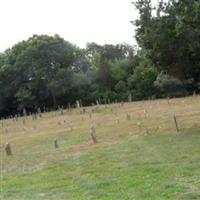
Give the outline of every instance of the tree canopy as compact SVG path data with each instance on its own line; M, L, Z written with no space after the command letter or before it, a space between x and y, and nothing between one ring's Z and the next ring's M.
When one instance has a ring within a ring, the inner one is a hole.
M132 100L137 100L150 98L184 96L200 90L200 2L196 0L170 0L166 1L162 0L158 1L157 6L153 6L151 0L138 0L133 3L138 11L140 17L132 23L136 26L136 32L135 37L139 47L135 47L127 44L119 44L115 45L109 44L101 45L94 43L88 43L85 48L80 48L65 40L58 35L51 36L45 35L34 35L27 40L18 43L4 52L0 53L0 116L12 115L22 112L25 107L29 112L35 112L39 108L47 107L53 109L71 104L75 104L76 100L81 100L83 105L89 105L97 100L101 102L116 101L127 101L131 93Z

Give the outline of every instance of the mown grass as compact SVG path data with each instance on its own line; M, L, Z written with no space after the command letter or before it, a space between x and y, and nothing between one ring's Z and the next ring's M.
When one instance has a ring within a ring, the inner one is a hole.
M199 97L189 97L191 98L177 99L173 100L170 105L164 100L153 101L149 102L138 102L124 105L124 107L118 108L118 105L112 105L107 108L101 107L100 111L93 114L92 119L85 114L83 115L77 114L76 110L63 116L51 117L50 113L45 116L37 122L37 129L34 133L24 132L20 128L19 122L4 122L9 124L10 128L10 132L6 134L2 133L2 141L10 141L13 149L13 155L7 158L2 148L1 154L3 159L3 163L1 185L1 199L16 200L66 200L64 199L77 200L151 200L175 199L179 200L200 199L200 131L198 120ZM91 123L96 124L99 143L95 146L91 141L89 133L89 128ZM183 115L178 118L180 128L182 129L180 133L176 133L172 118L173 110ZM53 149L53 139L57 137L60 145L59 149ZM68 123L57 126L57 120L62 121L64 117ZM128 111L131 115L131 120L126 120L125 116ZM68 128L69 124L73 124L74 129L71 132ZM143 109L146 109L149 116L143 116ZM30 119L27 129L33 125ZM116 117L120 120L119 125L116 121ZM110 107L114 108L114 114ZM183 113L188 116L184 118ZM16 134L14 134L13 130L16 130ZM186 125L182 122L187 121Z

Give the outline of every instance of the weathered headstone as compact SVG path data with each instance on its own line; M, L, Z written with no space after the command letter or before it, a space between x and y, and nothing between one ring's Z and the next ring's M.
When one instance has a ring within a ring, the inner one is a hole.
M98 142L97 140L95 127L93 125L91 128L91 135L92 139L95 144Z
M55 149L59 148L58 141L56 138L54 141L54 145Z
M8 156L12 155L11 147L9 143L6 143L5 149L6 153L7 157Z
M128 101L131 102L132 102L132 94L130 93L128 97Z
M80 108L80 103L77 99L76 102L76 108Z
M38 117L42 117L41 110L39 106L37 109L37 114L40 116Z
M99 105L99 101L97 99L96 101L96 105Z

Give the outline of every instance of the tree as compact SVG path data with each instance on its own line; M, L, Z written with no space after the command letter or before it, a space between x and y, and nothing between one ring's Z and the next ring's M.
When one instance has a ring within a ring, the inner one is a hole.
M135 99L141 99L149 97L152 97L155 93L154 85L154 81L156 80L158 73L158 72L155 67L148 67L146 68L142 66L138 66L135 70L134 74L128 78L128 82L129 88L132 92Z
M4 60L0 62L1 66L0 76L2 77L1 83L1 88L5 88L1 92L4 99L9 102L12 106L18 104L16 109L21 110L25 107L33 110L39 106L43 106L47 104L47 106L52 106L56 107L58 103L56 98L67 91L67 86L65 85L70 85L70 76L72 69L72 64L76 58L76 47L70 43L61 38L57 35L53 36L41 35L35 35L26 41L22 41L6 51ZM52 101L48 101L51 97ZM3 106L8 108L10 106ZM62 89L65 88L65 91Z
M200 2L193 0L189 1L181 0L169 0L168 2L160 1L156 9L157 15L153 14L153 10L150 0L138 0L135 5L139 12L140 18L136 20L135 24L137 28L136 33L136 38L140 46L145 53L147 58L151 60L151 61L160 71L164 71L169 74L179 79L184 80L193 79L195 84L199 82L200 76L200 38L200 22L199 24L200 18L199 10L200 8Z

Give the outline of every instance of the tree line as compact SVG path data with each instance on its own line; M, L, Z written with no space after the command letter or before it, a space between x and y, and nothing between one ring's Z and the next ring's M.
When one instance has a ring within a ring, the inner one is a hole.
M39 108L44 108L55 109L61 106L67 106L75 104L76 100L81 100L83 105L90 105L98 100L99 102L104 103L118 101L127 101L131 95L132 100L138 100L152 98L172 97L183 96L200 91L200 2L195 0L178 0L160 1L156 7L153 7L150 0L139 0L133 3L139 12L139 17L136 21L132 22L136 27L136 33L135 35L138 45L137 47L126 44L110 45L111 44L100 45L93 43L88 43L85 49L80 48L62 38L58 35L51 36L45 35L34 35L27 40L18 43L0 54L0 116L11 115L22 112L24 108L30 112L34 112Z

